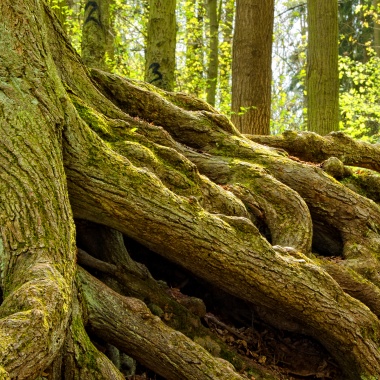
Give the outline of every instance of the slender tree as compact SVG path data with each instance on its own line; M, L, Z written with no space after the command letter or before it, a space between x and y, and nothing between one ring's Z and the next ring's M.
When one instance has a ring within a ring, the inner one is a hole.
M208 54L207 83L207 102L214 106L215 105L217 84L218 72L218 50L219 42L218 33L219 29L218 8L218 0L207 0L207 11L209 23L209 50Z
M218 105L218 109L225 113L231 113L231 77L232 51L233 29L233 25L235 9L234 0L222 0L220 10L220 23L221 43L219 44L218 65L219 70L218 77L217 101Z
M112 5L115 0L88 0L85 5L84 21L82 31L82 41L81 48L82 58L86 65L104 70L109 70L112 65L114 48L113 43L114 39L113 24L113 18L111 12Z
M264 2L260 0L237 0L236 7L236 16L233 43L232 78L232 120L236 127L244 133L255 134L270 134L271 97L271 71L272 43L274 12L274 0L268 0Z
M149 12L148 33L146 51L145 80L165 90L172 91L174 87L175 59L176 37L176 19L175 14L176 4L176 0L167 0L164 2L160 0L150 0L149 4L150 8Z
M338 0L308 0L307 4L308 8L308 40L307 63L306 91L307 93L307 120L308 130L324 135L332 131L339 129L339 84L338 61Z

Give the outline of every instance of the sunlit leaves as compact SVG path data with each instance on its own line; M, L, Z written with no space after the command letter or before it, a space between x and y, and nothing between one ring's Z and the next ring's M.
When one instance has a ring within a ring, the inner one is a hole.
M380 58L376 56L372 56L366 63L355 61L347 57L340 57L340 76L341 82L345 89L341 91L340 98L341 120L341 129L353 137L373 142L380 142L380 136L379 132L380 122Z

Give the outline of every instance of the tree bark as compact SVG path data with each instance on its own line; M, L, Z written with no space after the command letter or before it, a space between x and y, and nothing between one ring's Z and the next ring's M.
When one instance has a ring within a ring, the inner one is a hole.
M207 102L213 106L215 106L218 71L218 44L219 46L218 32L219 28L217 0L207 0L207 8L209 24L209 45L208 62L207 77L208 81L207 94Z
M274 0L264 2L249 0L238 0L236 6L236 16L233 43L232 74L232 121L240 132L254 134L270 134L271 94L271 61L274 13Z
M204 23L205 9L203 0L196 0L185 4L189 7L186 13L186 29L185 33L186 53L186 72L185 79L187 83L187 91L193 95L200 97L205 94L204 78L206 69L205 68L205 63L203 47L205 43L204 36L204 31L205 27Z
M307 94L307 122L308 130L324 135L339 129L339 84L338 61L338 1L326 1L308 0L307 4L308 12L308 39L307 62L306 90Z
M174 87L175 59L176 35L176 19L175 14L176 4L176 0L167 0L163 2L159 0L150 0L149 5L149 10L148 33L146 52L145 79L148 82L153 84L158 87L168 91L172 91Z
M219 75L218 84L220 96L220 103L218 108L221 112L230 114L231 110L231 79L232 51L233 29L233 23L235 11L235 7L234 0L221 0L219 7L220 19L219 21L222 40L219 47L219 61L218 65L219 69Z
M44 22L44 13L47 6L40 2L16 2L4 1L0 3L1 23L1 47L0 58L1 76L5 78L1 83L2 98L0 128L0 167L1 183L0 187L1 263L1 284L4 300L0 309L0 370L11 378L28 378L39 375L52 361L59 351L63 343L71 311L75 265L75 230L68 195L62 157L62 131L66 122L62 105L68 98L56 71L47 67L55 67L51 55L47 50L46 29ZM34 9L35 15L29 10Z
M220 362L214 358L205 350L191 340L167 327L160 319L152 314L143 302L132 298L122 297L108 288L81 269L78 274L81 281L82 290L88 310L89 325L93 331L116 346L126 350L141 362L155 368L155 371L169 380L175 380L197 378L236 380L243 378ZM129 327L133 325L133 330Z
M113 18L111 12L113 0L92 0L86 2L85 9L84 22L82 30L82 36L81 53L83 61L86 65L104 70L110 70L114 56L113 50L114 48L113 42L114 38L113 25Z

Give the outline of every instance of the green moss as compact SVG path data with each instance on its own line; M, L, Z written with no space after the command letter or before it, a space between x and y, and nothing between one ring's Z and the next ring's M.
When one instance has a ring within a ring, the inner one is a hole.
M108 124L108 122L104 116L85 104L82 100L72 95L71 99L82 120L85 121L88 126L103 139L110 141L114 140L115 138L112 133L111 129Z
M243 368L244 364L241 358L237 354L232 351L228 351L222 348L220 352L220 356L221 358L226 360L232 364L235 368L237 371L241 371Z
M214 356L216 357L220 356L221 348L219 344L217 343L209 336L200 337L196 336L195 338L194 336L194 342L198 344L204 348Z
M97 358L98 357L96 348L93 345L86 332L85 331L82 319L80 318L73 318L71 325L71 331L74 339L75 351L75 358L79 366L98 371Z
M378 173L368 169L358 168L354 168L352 175L347 177L340 181L344 185L357 193L374 201L380 204L380 176Z
M164 312L158 305L151 303L147 305L150 310L152 313L153 314L161 318L164 314Z

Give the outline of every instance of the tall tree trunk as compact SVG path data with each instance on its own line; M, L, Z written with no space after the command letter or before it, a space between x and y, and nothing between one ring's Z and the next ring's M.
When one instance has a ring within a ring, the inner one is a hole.
M218 54L219 38L218 33L219 29L218 10L218 0L207 0L207 9L209 21L209 47L208 58L207 81L208 79L207 88L207 102L215 107L216 94L218 71Z
M274 0L263 1L255 0L237 0L235 26L233 42L232 79L232 121L241 132L252 134L270 134L271 99L271 81L272 77L271 70L274 11Z
M164 1L158 0L150 0L149 4L150 8L149 12L148 33L146 52L145 79L148 82L153 84L158 87L168 91L172 91L174 87L175 59L176 37L176 19L175 14L176 4L176 0L168 0Z
M65 121L63 106L66 98L65 91L56 71L49 68L54 66L51 54L47 51L46 38L48 32L44 22L44 2L4 0L0 4L0 28L1 32L0 53L0 69L6 77L2 85L2 95L0 118L0 224L1 231L0 244L0 279L4 298L0 310L0 377L5 379L4 368L11 378L34 378L57 356L65 338L72 307L73 281L75 274L75 229L67 189L62 158L62 131Z
M338 61L338 1L328 1L308 0L307 4L308 8L308 40L307 63L306 91L307 93L307 120L308 130L324 135L339 129L339 84Z
M219 67L219 108L224 113L231 113L231 81L232 51L233 29L233 25L235 9L234 0L221 0L220 7L220 26L222 37L222 42L219 47L220 51L219 60L220 58Z
M85 9L84 22L82 30L82 42L81 49L82 58L85 64L91 67L97 68L108 71L110 70L114 56L113 49L114 34L113 29L113 19L111 11L113 0L89 0L86 2Z

